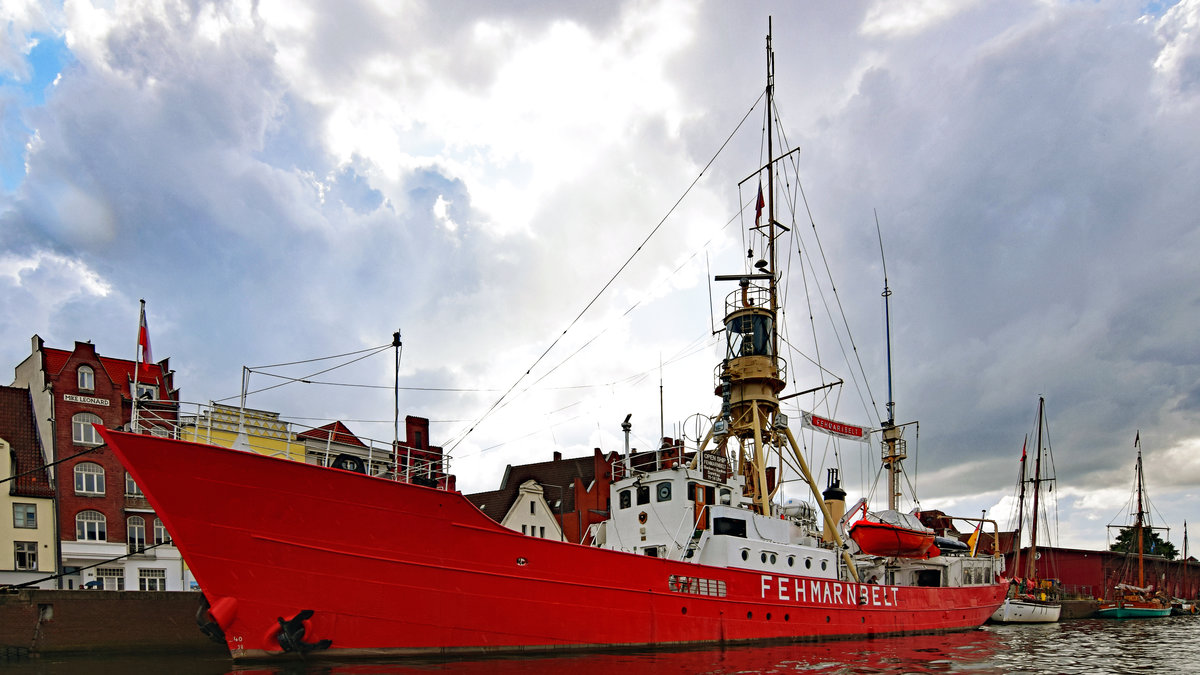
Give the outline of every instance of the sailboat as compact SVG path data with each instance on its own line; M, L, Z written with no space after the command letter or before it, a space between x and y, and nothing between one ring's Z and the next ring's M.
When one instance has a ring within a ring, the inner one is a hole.
M1187 521L1183 522L1183 550L1178 569L1179 578L1176 584L1175 594L1177 596L1188 592L1188 570L1187 572L1189 554L1188 549L1188 540ZM1197 615L1200 611L1195 600L1178 597L1173 597L1171 604L1172 615ZM1184 585L1181 593L1180 580Z
M1149 618L1169 616L1171 612L1170 602L1151 585L1145 584L1144 565L1144 531L1152 528L1148 521L1148 505L1145 496L1144 474L1139 431L1134 438L1137 455L1135 466L1135 497L1136 509L1134 522L1132 526L1133 538L1137 543L1137 585L1125 582L1128 576L1131 559L1127 551L1125 565L1119 582L1109 589L1109 595L1093 616L1100 618Z
M1043 430L1048 430L1045 414L1045 397L1039 397L1037 417L1036 447L1033 477L1026 479L1027 452L1023 443L1018 482L1017 526L1013 540L1014 568L1009 592L1004 602L991 616L992 621L1002 623L1050 623L1058 621L1061 613L1060 591L1056 580L1040 577L1038 569L1038 537L1040 512L1039 505L1043 484L1055 481L1053 477L1043 478ZM1032 485L1032 514L1030 520L1030 550L1025 560L1028 571L1027 577L1022 577L1022 550L1021 545L1023 530L1025 493L1026 485Z
M103 429L100 433L127 468L163 520L209 602L202 617L205 630L226 643L234 659L270 657L488 653L867 637L972 630L984 623L1004 597L1003 558L950 555L916 558L856 553L839 532L837 494L823 501L779 403L787 383L775 321L781 312L775 242L781 226L775 219L775 149L771 141L774 56L768 31L767 54L767 222L750 229L768 255L754 271L716 277L738 285L726 300L723 357L717 371L716 391L721 403L702 442L686 452L659 450L651 461L636 461L629 447L630 417L623 422L626 454L613 462L610 514L585 545L522 535L497 523L440 480L425 485L397 476L376 476L193 442ZM816 503L789 510L776 502L780 482L771 459L785 455L796 464ZM885 461L899 463L898 430L884 429Z

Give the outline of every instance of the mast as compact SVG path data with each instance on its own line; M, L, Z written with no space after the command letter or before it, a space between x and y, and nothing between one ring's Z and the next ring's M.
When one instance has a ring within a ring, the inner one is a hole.
M1015 560L1014 578L1020 578L1022 566L1021 545L1021 536L1023 529L1023 506L1025 495L1025 489L1026 463L1027 459L1026 452L1026 448L1028 437L1026 436L1023 446L1018 479L1019 491L1017 513L1018 520L1015 534L1013 547Z
M888 418L882 425L882 463L888 474L888 510L898 510L900 499L900 483L901 461L906 458L906 443L901 437L901 431L895 424L890 333L890 297L892 293L888 284L884 252L878 218L876 213L877 233L880 245L884 276L884 289L882 293L885 303L885 336L887 363L888 395L887 409Z
M1137 458L1135 468L1137 499L1137 512L1135 522L1135 535L1138 541L1138 570L1139 574L1138 588L1144 588L1144 567L1143 550L1144 546L1143 535L1143 473L1142 458L1140 446L1140 430L1135 437L1135 448L1137 448Z
M1044 397L1039 397L1039 407L1037 421L1038 426L1037 435L1037 445L1033 483L1033 509L1031 517L1031 548L1029 556L1029 562L1030 578L1038 578L1036 566L1037 556L1037 538L1041 476L1040 472L1042 451L1042 429L1044 421Z

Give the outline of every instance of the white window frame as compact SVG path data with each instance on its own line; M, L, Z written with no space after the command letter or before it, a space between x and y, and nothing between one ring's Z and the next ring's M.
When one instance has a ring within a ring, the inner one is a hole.
M103 586L103 590L112 590L123 591L125 588L124 568L105 568L101 567L96 569L96 579L102 582Z
M131 475L127 470L125 473L125 495L131 497L143 497L144 494Z
M158 400L158 389L157 385L147 383L137 382L132 384L132 390L135 397L140 401L146 400L153 401ZM143 398L142 396L143 393L149 393L149 397Z
M14 528L21 529L37 529L37 508L36 504L22 503L13 503Z
M19 571L36 571L38 568L37 553L37 542L16 541L14 544L14 570Z
M82 365L77 370L77 386L80 391L95 391L95 375L94 370L90 366Z
M106 487L105 482L105 473L103 467L93 462L81 462L74 467L75 493L81 495L104 496Z
M162 544L170 540L170 536L161 519L155 517L153 525L154 544Z
M137 515L127 517L127 539L128 549L130 553L140 553L146 550L146 523L144 518Z
M76 414L72 418L72 439L74 444L91 446L100 445L104 442L100 437L93 424L103 424L103 420L98 416L94 414L85 412Z
M86 510L76 514L76 541L94 541L107 542L106 519L103 513L93 510Z
M139 571L139 590L144 591L166 591L166 570L154 568L141 568Z

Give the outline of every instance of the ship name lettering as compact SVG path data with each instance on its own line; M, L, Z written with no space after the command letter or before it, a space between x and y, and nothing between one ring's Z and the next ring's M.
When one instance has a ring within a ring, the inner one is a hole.
M790 600L795 603L811 604L888 607L895 607L899 605L897 588L869 584L834 582L827 580L812 579L808 580L783 577L776 578L770 575L761 575L760 580L761 598L766 599L776 583L775 596L781 601Z

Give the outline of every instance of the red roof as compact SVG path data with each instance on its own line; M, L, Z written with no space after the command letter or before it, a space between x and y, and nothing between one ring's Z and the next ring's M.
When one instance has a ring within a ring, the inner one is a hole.
M10 444L14 456L13 475L23 474L15 480L10 494L14 496L52 498L54 494L44 462L42 450L37 433L32 401L29 389L0 386L0 437Z
M366 448L367 446L340 421L336 421L296 435L301 439L313 439L323 442L330 440L338 443Z
M96 355L106 373L112 382L118 385L133 381L135 368L139 365L134 361ZM74 352L54 348L42 347L45 355L45 367L47 375L59 375ZM161 364L149 364L149 374L143 372L138 375L138 381L151 384L163 385L162 378L163 369Z

